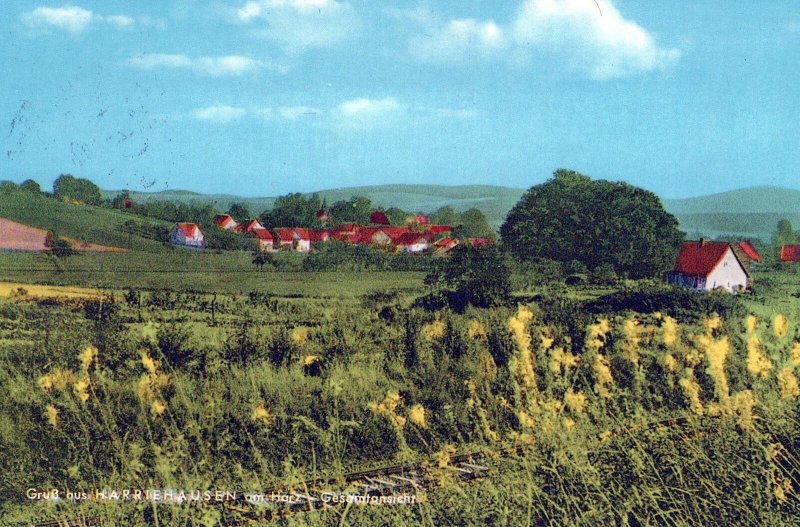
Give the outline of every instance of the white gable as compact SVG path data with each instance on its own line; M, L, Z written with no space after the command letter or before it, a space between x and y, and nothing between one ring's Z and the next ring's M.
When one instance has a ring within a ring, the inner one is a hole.
M720 261L706 279L705 289L712 290L719 288L723 288L731 292L737 289L747 287L747 274L729 246Z

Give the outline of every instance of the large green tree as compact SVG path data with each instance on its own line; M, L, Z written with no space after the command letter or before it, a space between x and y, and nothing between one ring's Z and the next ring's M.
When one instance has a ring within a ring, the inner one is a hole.
M294 227L317 228L321 227L321 222L317 217L317 213L322 207L322 202L316 193L309 198L299 193L292 193L277 198L273 207L271 210L263 212L260 217L261 223L267 228L290 227Z
M99 187L87 179L77 178L68 174L62 174L54 181L53 188L53 193L60 198L66 198L75 200L92 205L100 205L102 201L102 196Z
M617 274L633 278L654 277L666 272L672 267L683 236L679 230L677 219L665 210L659 198L653 193L626 183L592 179L575 171L560 169L555 172L553 178L544 183L530 188L509 213L500 231L504 245L520 260L550 259L566 263L574 260L583 263L590 270L603 266L611 266Z

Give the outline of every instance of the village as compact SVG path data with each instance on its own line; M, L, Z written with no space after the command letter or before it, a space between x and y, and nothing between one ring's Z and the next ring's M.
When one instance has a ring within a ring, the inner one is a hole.
M213 227L255 239L259 250L268 252L281 251L294 251L307 254L318 244L333 240L354 245L367 245L387 251L414 254L425 254L444 255L462 242L452 236L453 226L431 224L427 215L419 214L408 217L403 226L393 226L383 211L373 211L370 215L370 225L366 226L353 223L347 223L330 228L316 229L297 227L283 227L269 230L255 218L239 223L229 214L216 215ZM206 236L202 227L194 223L177 223L170 232L170 243L177 246L200 250L206 247ZM489 238L470 238L464 241L477 247L493 243ZM328 221L327 213L322 210L317 213L317 218L324 223Z

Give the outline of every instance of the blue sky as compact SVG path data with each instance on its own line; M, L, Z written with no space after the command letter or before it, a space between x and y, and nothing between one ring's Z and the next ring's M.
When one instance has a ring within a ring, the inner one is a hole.
M488 184L526 188L546 180L557 167L573 168L598 179L625 180L671 199L757 185L778 185L800 189L800 5L791 1L651 1L617 0L400 1L350 0L80 1L70 3L5 0L0 20L0 115L3 119L0 179L35 179L47 187L61 172L91 179L107 189L159 190L180 188L201 192L264 196L329 188L387 183Z

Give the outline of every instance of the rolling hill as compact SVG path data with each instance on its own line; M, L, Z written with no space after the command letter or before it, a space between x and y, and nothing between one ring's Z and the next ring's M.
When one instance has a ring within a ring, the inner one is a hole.
M756 239L768 242L779 219L786 218L796 227L800 227L800 191L773 186L762 186L691 198L663 200L666 209L678 218L682 229L692 238L700 236L716 237L723 236ZM524 193L526 189L484 185L449 186L392 184L322 190L316 193L331 203L358 195L367 197L377 206L386 208L395 206L412 212L432 212L443 206L451 206L460 212L472 207L481 209L495 228L499 228L508 212ZM164 200L210 202L220 210L227 210L232 202L244 202L252 212L259 213L273 206L276 197L245 197L222 194L201 194L189 191L172 190L153 193L134 192L131 197L138 201ZM119 191L105 191L104 197L114 197Z
M130 215L116 210L86 205L77 205L25 191L0 192L0 218L5 218L35 228L54 231L60 236L89 243L135 250L156 251L164 250L162 241L151 239L131 231L123 224L127 221L133 221L138 231L154 226L170 228L171 224Z

